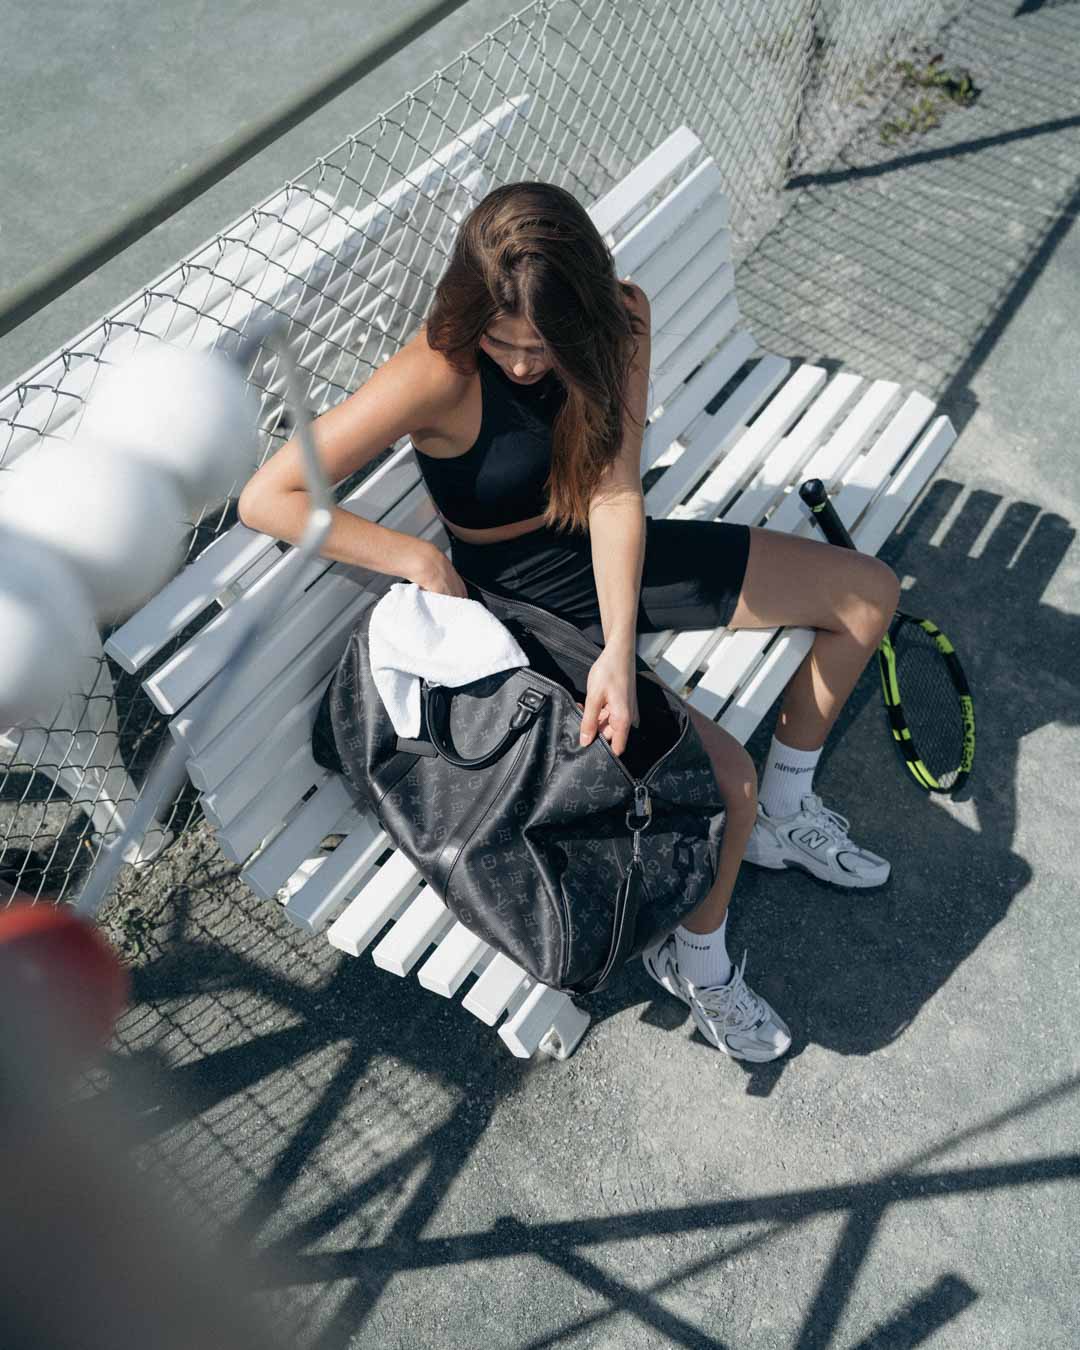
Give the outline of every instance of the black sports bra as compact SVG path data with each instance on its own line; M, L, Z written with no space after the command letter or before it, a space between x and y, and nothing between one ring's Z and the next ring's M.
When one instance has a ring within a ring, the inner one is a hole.
M422 476L436 505L450 523L467 528L489 528L541 516L547 505L545 486L550 470L553 421L565 398L565 388L552 370L532 385L521 385L510 379L493 359L478 347L477 359L481 385L482 416L478 439L468 451L453 457L434 457L414 447Z

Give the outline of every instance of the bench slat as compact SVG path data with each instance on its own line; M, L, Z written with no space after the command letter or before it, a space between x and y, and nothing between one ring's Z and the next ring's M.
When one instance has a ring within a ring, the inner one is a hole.
M249 704L258 692L279 676L319 633L353 610L359 611L369 594L343 573L338 573L305 595L304 603L293 607L257 646L258 656L252 662L251 673L259 682L233 681L225 693L220 695L213 685L206 686L169 723L174 738L185 743L192 755L198 754L240 712Z
M139 610L111 635L105 646L105 651L130 673L136 673L163 646L207 608L224 592L240 583L247 573L273 553L279 552L278 543L272 536L251 530L241 523L236 523L204 549ZM356 509L354 500L358 495L355 491L339 504L346 509Z
M421 986L451 999L470 974L479 974L495 952L485 941L458 922L443 937L436 949L417 971L417 978Z
M854 526L860 549L876 554L914 502L940 464L957 435L947 417L939 416L932 421L915 447L899 466L883 490L874 497L872 507L859 515L859 502L873 481L873 467L867 463L865 474L849 485L855 490L845 498L840 493L838 509L842 520ZM921 394L915 393L910 398L929 404Z
M201 795L201 804L207 815L221 822L231 820L245 808L261 783L277 778L298 749L304 746L309 748L317 709L325 682L320 682L316 687L296 703L275 727L272 735L267 737L220 783Z
M729 497L738 470L738 487L748 481L738 460L752 453L744 450L744 443L752 437L769 455L779 442L778 431L784 433L790 428L792 407L801 413L821 391L825 372L816 366L803 366L787 383L792 386L799 374L806 370L807 378L773 414L772 409L781 402L777 396L757 420L726 459L719 464L702 484L686 514L697 514L699 509L709 518ZM896 386L884 381L876 381L865 393L833 437L815 453L807 473L828 472L836 478L850 462L880 422L883 412L896 399ZM779 521L769 517L775 528L787 528L799 520L799 501L788 496L778 505Z
M705 360L705 352L712 344L710 335L696 335L688 341L687 363L694 372L685 383L676 379L672 386L659 392L663 410L645 427L642 450L642 475L661 461L673 463L693 450L693 444L674 444L686 437L689 443L691 426L704 424L730 406L730 398L713 414L704 414L703 410L710 401L753 356L756 349L755 340L744 330L727 326L724 314L718 314L710 325L726 325L720 349ZM760 396L763 400L777 387L790 368L790 362L773 356L774 383L760 387Z
M366 821L356 828L331 852L317 874L289 900L284 909L287 918L297 927L310 934L321 931L348 900L367 884L376 872L378 858L385 851L386 839L375 822Z
M712 235L703 247L688 256L684 264L658 287L646 290L650 300L651 338L651 361L650 376L666 362L672 352L691 331L696 331L709 312L734 295L734 270L729 256L727 231ZM702 299L702 291L708 287L707 299ZM641 272L633 274L641 281ZM667 250L660 256L669 258Z
M613 246L612 253L618 262L620 274L634 274L659 247L689 225L696 214L711 207L716 216L716 228L723 228L728 222L726 199L722 195L722 178L718 167L710 160L700 165Z
M894 529L938 466L955 438L955 432L946 417L936 420L863 524L852 531L854 541L863 551L874 552ZM719 724L739 740L745 742L786 685L812 645L815 634L812 630L795 628L785 630L752 677L719 719ZM699 699L697 688L688 700L710 717L710 700Z
M730 229L719 224L720 220L726 218L719 208L714 210L710 207L695 214L687 226L669 238L665 244L631 271L616 253L616 270L620 276L630 275L646 292L655 324L656 307L666 290L701 253L708 249L715 262L714 270L732 261Z
M591 1015L575 1005L571 998L566 997L552 1022L550 1029L540 1040L538 1048L550 1057L565 1061L573 1053L591 1022Z
M653 387L656 391L656 400L666 408L673 394L679 394L685 383L722 342L728 344L736 336L741 317L734 296L729 296L696 332L692 332L683 341L665 365L655 367L652 372ZM703 410L708 402L719 393L722 385L710 390L702 401L702 411L694 416L708 416ZM780 356L771 356L775 362L782 362L785 370L792 364ZM758 345L751 339L754 351Z
M223 854L233 863L243 863L269 835L272 829L288 818L302 793L322 784L333 775L315 763L308 745L296 751L279 778L267 783L259 795L240 813L216 831L216 837ZM302 784L301 791L297 791L297 784Z
M339 615L306 649L301 650L275 679L259 686L253 684L251 702L196 754L188 759L188 770L195 787L209 791L237 769L279 724L291 707L317 684L324 683L340 658L353 627L364 610L367 597L362 595L353 606L346 606Z
M699 478L720 460L709 479L694 494L703 502L701 518L713 518L722 505L749 477L815 395L825 379L825 372L816 367L800 367L777 392L777 386L789 368L788 363L768 356L759 362L697 436L692 452L684 453L645 494L646 506L654 516L667 516L691 490ZM757 412L757 418L725 455L724 450L745 421ZM718 503L715 509L705 503Z
M612 233L637 205L653 193L675 172L702 147L700 140L687 126L681 126L672 133L590 208L590 214L599 232L603 235Z
M403 853L398 852L377 870L364 889L362 905L351 903L327 930L327 938L334 947L352 956L361 955L387 923L396 919L413 900L421 881Z
M699 265L697 261L668 286L660 310L660 317L652 337L652 353L660 372L681 346L687 333L697 331L704 321L725 303L732 328L738 323L740 316L733 288L734 273L730 263L724 263L709 276L702 276L713 256L707 253ZM676 301L669 309L666 296L671 293ZM664 313L670 313L670 322L665 320Z
M874 382L834 437L811 458L801 476L818 477L835 485L836 476L847 471L849 485L858 464L858 456L868 433L880 425L882 409L894 404L898 388L888 382ZM724 631L716 635L714 650L706 662L705 671L695 690L711 717L721 708L770 643L775 630ZM926 420L925 399L914 395L907 399L875 442L869 459L879 483L918 435ZM791 492L768 520L765 527L814 538L814 528L797 493ZM850 485L840 491L853 492Z
M808 458L834 430L838 420L846 416L864 382L858 375L839 373L826 385L791 431L781 438L725 515L727 519L754 526L769 515L778 505L787 487L801 477L801 468ZM675 507L676 519L693 506L692 502L687 508Z
M431 887L424 884L386 936L372 951L371 956L375 964L400 976L407 975L432 944L437 942L455 924L455 919L443 901Z
M218 615L142 685L162 710L180 712L178 735L186 740L194 709L194 700L208 690L232 648L236 606ZM355 593L362 588L384 590L397 578L320 558L312 561L302 574L310 577L308 587L274 623L273 641L277 642L296 625L303 625L305 612L321 601L325 592L350 585ZM387 526L423 537L444 532L427 494L415 483L384 519ZM274 586L287 587L298 573L299 552L294 549L283 555L282 563L261 576L250 589L252 594ZM358 514L360 503L350 499L349 509ZM252 673L253 678L261 678L258 662ZM214 690L209 701L217 699Z
M235 606L217 615L187 644L142 683L144 688L160 711L170 714L177 713L195 691L203 687L222 667L233 648L236 627ZM286 553L252 585L248 593L253 597L275 591L284 592L303 576L305 587L309 587L327 571L329 564L321 558L304 563L300 551L293 549Z
M534 983L521 968L502 952L496 952L494 957L463 997L461 1005L487 1025L494 1025L515 999L520 1003Z
M335 833L350 833L371 819L356 809L344 780L339 775L331 775L328 782L302 804L296 812L247 864L240 878L265 900L275 898L286 888L291 887L303 860L312 855L326 836Z
M255 532L240 523L213 541L189 564L110 636L104 645L105 650L127 673L135 673L162 647L201 613L219 593L276 544L271 536Z

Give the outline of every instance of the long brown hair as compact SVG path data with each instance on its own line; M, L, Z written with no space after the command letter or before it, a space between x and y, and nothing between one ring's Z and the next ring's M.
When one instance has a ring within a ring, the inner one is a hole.
M526 319L542 338L556 375L566 387L566 397L553 425L552 460L544 522L548 527L587 530L589 501L605 469L616 458L623 436L627 376L643 325L624 303L632 289L617 278L612 253L584 208L568 191L550 182L524 181L498 187L486 195L461 224L447 269L438 283L426 322L426 340L462 374L475 373L475 350L488 325L503 317Z

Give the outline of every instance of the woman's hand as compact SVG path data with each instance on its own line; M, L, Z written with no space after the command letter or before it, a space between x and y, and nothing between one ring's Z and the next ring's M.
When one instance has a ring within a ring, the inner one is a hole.
M620 756L625 750L631 726L639 725L636 689L635 644L608 644L591 668L587 680L587 692L580 734L581 746L590 744L599 731L611 745L613 753Z
M433 545L423 541L423 546L418 550L414 560L410 560L406 579L424 590L457 598L469 598L465 582L446 554Z

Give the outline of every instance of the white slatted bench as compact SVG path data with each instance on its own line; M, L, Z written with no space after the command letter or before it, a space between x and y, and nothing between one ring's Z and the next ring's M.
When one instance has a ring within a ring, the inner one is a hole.
M662 468L644 495L652 516L733 520L808 535L813 528L793 488L805 477L821 477L861 550L875 553L923 489L956 435L923 395L846 373L834 375L763 352L740 321L730 257L727 209L717 168L691 131L681 127L589 211L613 250L619 274L641 283L651 302L653 406L642 450L642 472ZM516 1056L572 1054L590 1019L568 996L541 985L458 923L370 814L356 808L342 780L314 763L309 739L319 698L357 619L397 578L321 561L308 565L309 588L262 643L250 674L218 703L214 686L231 626L227 608L143 682L154 704L171 715L170 732L189 748L189 770L225 857L242 864L241 878L260 896L281 902L290 921L355 957L368 950L376 964L403 977L414 970L421 985L448 998L464 990L462 1005L491 1026ZM663 679L696 706L744 742L790 678L814 639L809 629L730 633L722 630L642 635L637 649ZM298 564L295 549L282 554L269 538L237 527L209 548L116 636L129 654L159 648L183 596L206 606L267 554L271 561L254 585L282 584ZM365 518L449 546L407 440L341 504ZM343 836L335 849L319 849L330 835Z

